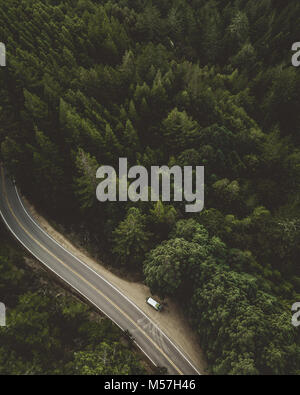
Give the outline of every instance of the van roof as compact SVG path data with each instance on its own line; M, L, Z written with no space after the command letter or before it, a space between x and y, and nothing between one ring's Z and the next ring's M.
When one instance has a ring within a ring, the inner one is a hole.
M153 298L149 297L147 300L147 302L151 305L156 308L159 303L154 300Z

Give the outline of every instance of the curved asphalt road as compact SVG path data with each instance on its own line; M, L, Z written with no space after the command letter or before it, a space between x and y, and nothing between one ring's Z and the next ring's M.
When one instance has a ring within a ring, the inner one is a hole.
M8 228L25 248L41 262L105 314L123 330L128 330L133 335L138 346L155 365L167 367L169 374L195 375L200 374L180 349L132 302L111 284L88 266L70 253L61 246L45 232L38 225L26 211L14 185L1 166L0 199L0 213Z

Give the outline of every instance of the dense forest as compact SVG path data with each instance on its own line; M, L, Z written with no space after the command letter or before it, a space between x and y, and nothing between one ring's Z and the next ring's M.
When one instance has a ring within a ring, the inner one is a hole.
M16 252L14 244L0 223L0 300L4 302L7 307L7 327L0 327L0 375L9 374L19 375L64 374L73 375L120 374L124 375L133 374L145 374L146 370L144 365L133 351L130 340L108 319L93 315L91 309L53 282L47 273L41 273L41 269L33 271L25 262L22 250Z
M300 332L291 325L291 305L300 297L300 70L291 65L291 45L300 39L300 3L295 0L130 0L0 0L0 40L7 45L7 67L0 69L0 128L1 160L14 177L20 189L41 211L71 232L77 232L85 246L96 248L116 268L139 274L152 291L162 297L177 297L197 332L212 374L300 374ZM96 198L96 170L101 165L117 166L120 157L128 157L129 167L138 164L148 168L153 165L205 166L205 209L200 213L187 215L181 202L132 202L100 203ZM75 325L82 312L46 295L41 300L34 289L28 294L26 289L11 302L17 325L25 325L28 304L37 303L42 307L34 322L47 320L53 328L46 333L40 328L32 342L42 341L51 371L63 369L56 357L57 342L62 342L57 321L46 315L45 308L64 317L63 323L74 332L83 331L93 345L95 332ZM7 338L6 357L19 372L27 369L15 349L17 332L13 328L0 334ZM7 270L0 265L2 287L26 274L16 269ZM70 366L80 368L90 352L83 348ZM45 362L40 354L34 353L27 357L34 359L37 372ZM107 333L107 322L101 330L111 341L98 347L112 347L115 336ZM133 358L128 365L129 370L140 369ZM98 360L97 352L90 357Z

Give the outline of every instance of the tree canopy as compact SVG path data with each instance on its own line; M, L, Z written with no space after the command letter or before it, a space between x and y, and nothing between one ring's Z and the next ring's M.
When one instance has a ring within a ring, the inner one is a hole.
M0 9L0 37L7 47L7 67L0 67L0 158L30 201L68 232L76 233L82 244L123 273L137 273L158 295L177 297L196 331L212 372L236 374L299 374L299 335L290 325L290 307L300 295L299 247L300 243L300 111L300 72L291 63L291 46L299 37L300 3L294 0L286 2L275 0L133 0L61 0L5 0ZM96 168L102 165L118 166L119 157L128 157L129 166L142 165L148 170L155 165L205 166L205 211L196 214L186 213L182 202L99 202L96 198ZM12 293L14 325L25 331L38 333L38 339L27 338L47 353L59 348L54 332L48 328L47 297L41 301L34 290L24 290L17 306ZM123 349L105 339L96 348L76 349L71 370L84 372L123 372L136 369L136 362L130 357L121 368L119 356ZM30 366L23 366L14 347L23 342L12 326L4 336L17 338L10 357L16 365L5 364L8 369L41 371L40 355L30 355ZM1 287L5 290L11 281L23 289L18 279L21 273L9 265L5 266L0 258ZM113 363L112 370L101 363L104 359Z

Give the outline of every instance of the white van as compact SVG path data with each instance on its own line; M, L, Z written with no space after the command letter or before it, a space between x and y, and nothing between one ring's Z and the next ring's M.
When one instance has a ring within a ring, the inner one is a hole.
M155 310L160 311L162 310L162 305L155 301L153 298L150 297L146 299L146 303L153 307Z

